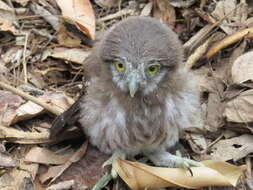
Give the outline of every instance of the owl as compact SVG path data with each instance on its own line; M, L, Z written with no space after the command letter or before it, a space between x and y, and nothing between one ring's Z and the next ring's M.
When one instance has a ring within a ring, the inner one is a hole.
M195 80L193 74L184 67L183 56L183 48L176 34L164 24L154 18L148 17L136 16L131 17L119 22L110 28L104 36L102 40L95 45L89 57L85 60L84 65L89 84L86 91L72 107L56 119L52 128L52 135L60 131L74 119L78 120L84 132L89 138L90 142L101 151L108 154L112 154L117 153L126 157L130 157L140 154L147 156L156 166L180 167L199 166L198 162L171 154L168 150L178 142L180 132L186 128L199 126L200 116L200 106L197 85Z

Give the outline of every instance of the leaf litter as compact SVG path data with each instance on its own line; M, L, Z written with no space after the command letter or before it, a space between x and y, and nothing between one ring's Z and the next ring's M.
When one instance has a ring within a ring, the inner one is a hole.
M191 68L198 78L205 124L203 129L194 129L187 131L182 137L181 141L184 145L188 144L188 153L193 159L202 160L206 167L192 168L194 174L192 178L185 169L161 168L124 160L118 160L114 163L114 167L125 182L133 189L141 189L147 187L163 187L172 186L190 188L200 188L213 185L232 186L238 185L235 189L243 189L252 188L252 144L253 123L252 112L253 108L252 47L252 3L243 0L201 1L190 0L184 1L160 1L150 0L138 1L114 0L104 1L74 0L70 2L42 0L38 1L24 0L14 0L10 1L0 1L0 33L1 49L0 64L0 137L1 141L0 162L1 168L0 189L22 189L27 190L33 188L44 190L49 189L85 189L93 187L100 178L105 174L107 169L102 167L103 162L108 159L108 155L103 154L93 147L83 142L82 134L76 126L66 131L60 136L55 139L49 139L49 129L55 115L59 114L69 107L78 97L86 79L83 71L82 64L89 54L95 39L99 41L99 33L103 34L110 26L127 16L136 15L152 16L160 20L177 32L184 45L186 62L187 67ZM108 183L108 188L119 188L116 183ZM246 169L245 175L240 174ZM60 154L57 150L63 150Z

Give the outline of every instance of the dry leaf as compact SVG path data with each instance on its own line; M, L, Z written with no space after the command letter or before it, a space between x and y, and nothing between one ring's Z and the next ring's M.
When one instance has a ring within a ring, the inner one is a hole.
M80 64L83 64L84 60L89 56L90 52L90 51L79 48L64 48L60 47L62 48L47 49L49 50L44 51L43 55L43 59L46 59L48 56L69 61Z
M31 101L26 102L26 103L21 105L24 101L22 98L16 95L12 95L11 93L3 91L0 91L0 124L8 126L22 120L30 119L38 115L42 114L45 110L44 108L36 104ZM62 112L68 108L74 103L74 100L61 93L55 93L49 92L41 96L39 96L40 99L52 105L53 106L57 106Z
M17 113L16 112L16 111L21 104L25 102L20 96L12 94L12 93L5 91L0 91L0 124L8 126L11 124L15 117Z
M27 162L39 163L46 164L56 164L54 165L64 164L71 156L71 154L67 154L61 155L55 153L45 148L35 147L33 147L26 155L24 160Z
M108 158L109 160L109 156L101 152L96 148L89 145L85 154L82 158L82 159L75 163L74 163L66 170L64 172L56 181L57 182L73 179L75 182L75 187L72 189L89 189L93 187L99 179L103 176L106 169L102 167L102 165Z
M0 166L3 167L16 167L16 164L14 160L13 160L11 155L7 152L0 152Z
M95 17L93 9L91 4L89 0L74 0L68 1L56 0L57 3L61 9L64 20L68 22L76 25L76 27L87 35L92 39L95 39Z
M238 5L236 0L224 0L217 2L215 10L212 12L212 16L214 16L217 20L221 20L223 18L227 15L230 14L222 23L220 26L223 31L230 35L236 31L238 30L239 23L242 23L246 21L248 13L247 6L247 5L243 3L242 5L237 8L236 9L237 5ZM234 9L233 13L230 12ZM233 26L234 23L234 28Z
M110 8L119 6L119 0L95 0L95 3L99 5L101 7L106 8Z
M0 30L3 31L8 31L14 33L12 34L17 34L17 32L14 26L13 26L11 21L7 19L0 16Z
M233 99L228 102L227 103L225 109L224 116L226 117L227 121L234 122L242 123L253 122L253 116L252 112L253 104L253 89L242 92L240 95Z
M240 166L235 166L225 162L219 161L215 161L211 160L202 162L206 167L192 167L193 177L187 169L177 168L170 168L154 167L150 166L137 162L131 162L126 160L118 159L113 162L113 167L119 175L132 189L136 190L150 188L174 187L178 187L192 188L194 189L209 186L235 186L239 177L240 177L242 171L246 169L246 165Z
M26 153L27 147L23 146L21 146L13 151L12 150L13 157L18 158L20 158L18 160L19 162L17 163L18 167L12 169L10 172L6 173L0 177L0 189L5 189L5 187L10 187L10 190L14 190L18 189L19 190L23 190L23 188L27 182L31 181L32 182L34 180L38 170L38 164L31 163L27 163L23 162L23 159ZM7 178L8 180L5 179Z
M197 0L169 0L171 5L173 5L175 7L183 8L187 8L194 4L196 1Z
M32 2L30 5L31 10L33 11L35 15L41 15L44 19L46 21L57 31L59 31L60 25L60 21L59 17L56 16L51 13L45 8L42 6L41 6L36 2Z
M174 27L175 26L176 16L174 7L170 4L168 0L152 0L153 4L153 16L158 19L163 21L166 24L172 27Z
M24 131L9 127L7 127L0 125L0 140L4 140L3 139L8 142L18 143L23 144L36 144L49 143L56 142L69 139L74 139L79 137L83 135L82 134L79 130L68 131L65 133L61 134L61 136L58 136L54 139L50 139L49 136L49 132L48 130L44 130L41 132L33 131L35 132Z
M150 2L146 4L142 10L140 16L150 16L151 12L152 12L153 4L154 3Z
M244 54L237 58L233 64L232 69L232 79L234 83L240 83L244 82L248 80L252 80L253 82L253 62L252 64L253 56L253 51L251 51Z
M59 182L59 183L52 185L45 189L48 190L65 190L72 189L74 185L74 180L69 180L67 181Z
M211 159L221 160L223 161L227 161L235 158L238 157L238 153L243 150L247 147L252 145L253 143L253 136L245 134L238 137L236 137L229 139L221 140L213 146L211 150L212 151L211 155L210 153Z
M44 109L40 106L36 104L31 101L29 101L19 107L16 111L16 113L15 117L11 122L11 124L15 123L19 121L30 119L38 115L39 115L44 112Z
M27 5L30 0L13 0L16 2L22 5L23 7Z

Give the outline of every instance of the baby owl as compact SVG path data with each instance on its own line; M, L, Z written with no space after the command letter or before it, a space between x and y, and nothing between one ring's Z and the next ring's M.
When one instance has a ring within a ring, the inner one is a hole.
M183 48L176 35L173 31L164 24L154 18L137 16L127 18L111 27L102 40L95 46L90 55L85 61L84 65L89 82L86 92L74 105L55 120L52 129L52 134L56 134L60 130L66 125L72 123L68 120L75 118L79 121L85 134L89 137L91 143L99 148L100 151L110 154L117 152L127 156L133 156L141 153L148 157L155 165L174 167L181 167L198 166L197 162L170 154L167 150L173 146L179 141L179 134L182 129L198 125L197 121L200 121L200 107L197 86L191 73L184 67L183 58Z

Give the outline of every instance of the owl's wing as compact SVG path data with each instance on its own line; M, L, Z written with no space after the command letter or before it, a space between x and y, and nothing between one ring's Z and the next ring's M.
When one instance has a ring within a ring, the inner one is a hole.
M79 110L80 112L80 102L82 98L83 94L81 94L77 101L73 104L71 106L68 110L64 111L61 115L57 116L55 120L54 120L50 129L50 138L55 138L57 135L71 127L78 121L80 115Z
M81 93L77 101L67 110L60 115L55 118L57 119L54 120L50 129L50 138L53 138L62 132L73 126L79 120L80 114L80 105L82 97L85 96L85 88L82 88ZM96 54L96 50L93 50L90 56L87 57L84 63L85 70L88 72L83 71L85 72L85 76L87 79L88 82L92 76L95 76L99 74L100 72L100 67L97 65L101 64L97 60Z

